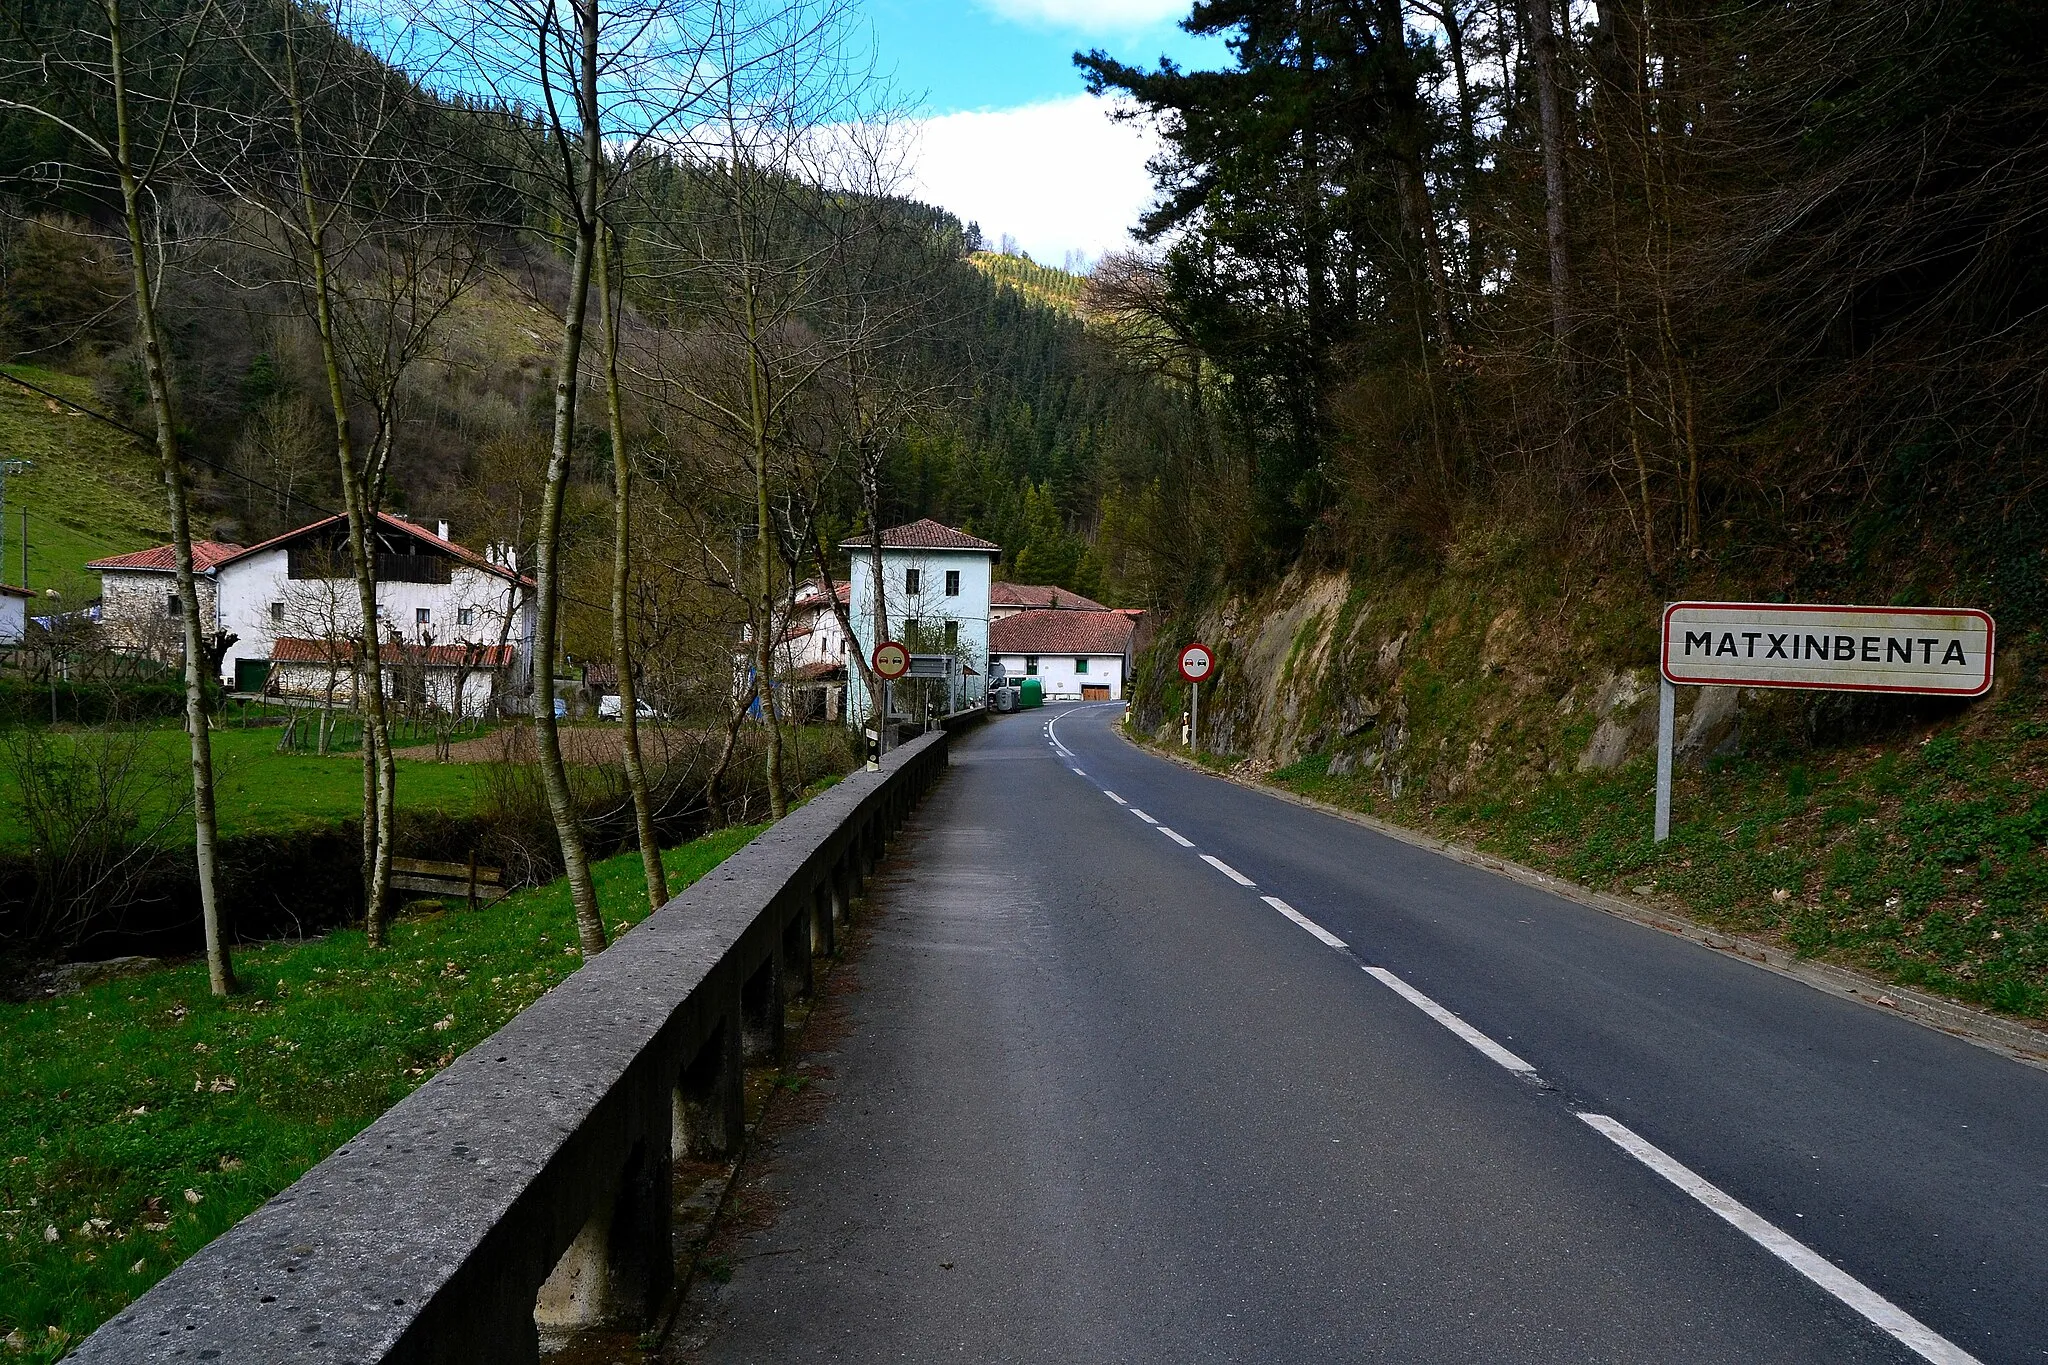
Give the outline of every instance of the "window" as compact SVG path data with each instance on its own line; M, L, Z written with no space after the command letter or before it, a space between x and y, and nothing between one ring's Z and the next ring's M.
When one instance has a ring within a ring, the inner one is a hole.
M1087 674L1089 670L1088 667L1089 660L1085 657L1077 657L1075 660L1075 670L1076 674Z
M960 572L955 570L945 572L945 596L956 597L960 595Z
M1036 676L1038 672L1038 656L1026 656L1024 662L1026 676Z
M285 618L285 604L280 601L269 603L269 612L270 620L274 623L282 623Z
M457 624L463 626L471 626L475 624L475 607L462 607L457 609Z
M944 630L944 648L950 652L956 649L958 645L959 625L957 621L948 619L945 623Z
M422 626L430 624L431 620L431 609L423 607L415 609L415 624Z
M179 617L181 610L181 601L177 592L173 591L167 594L166 615L172 617Z
M906 568L905 573L905 590L907 594L916 594L920 592L920 571L915 568Z

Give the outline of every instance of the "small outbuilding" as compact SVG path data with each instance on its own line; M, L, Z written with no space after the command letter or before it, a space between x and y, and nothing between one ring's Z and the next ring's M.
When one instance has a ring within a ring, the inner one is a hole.
M1037 679L1047 700L1123 700L1130 672L1135 624L1130 615L1120 611L1041 608L1017 612L991 624L991 653L1012 680Z

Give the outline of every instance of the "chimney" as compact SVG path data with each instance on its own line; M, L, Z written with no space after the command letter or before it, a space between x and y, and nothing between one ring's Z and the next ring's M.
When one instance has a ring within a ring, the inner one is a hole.
M436 533L439 539L446 541L449 539L449 523L445 520L441 520L437 522L437 529Z

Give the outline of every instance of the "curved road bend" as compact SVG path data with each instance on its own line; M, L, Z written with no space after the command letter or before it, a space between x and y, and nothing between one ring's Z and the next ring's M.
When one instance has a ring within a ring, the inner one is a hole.
M770 1180L783 1211L742 1247L731 1283L715 1291L705 1361L1411 1362L2048 1360L2048 1073L1627 922L1141 753L1110 731L1118 706L1084 706L1001 717L956 745L953 772L917 815L880 887L849 1028L828 1057L831 1098L817 1121L784 1134Z

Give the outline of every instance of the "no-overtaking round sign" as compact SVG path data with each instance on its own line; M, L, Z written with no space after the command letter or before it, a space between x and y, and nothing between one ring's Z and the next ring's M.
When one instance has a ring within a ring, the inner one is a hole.
M1209 647L1201 643L1191 643L1181 651L1178 660L1179 673L1188 683L1198 683L1207 679L1214 666L1213 654Z
M1996 629L1990 615L1974 609L1911 609L1844 606L1682 602L1668 606L1663 617L1661 668L1666 681L1682 684L1975 696L1990 690Z
M911 660L909 652L902 644L892 641L885 641L877 646L872 656L872 664L876 673L885 680L894 680L903 676L909 669Z

